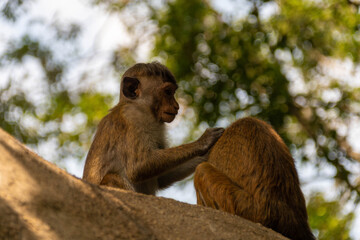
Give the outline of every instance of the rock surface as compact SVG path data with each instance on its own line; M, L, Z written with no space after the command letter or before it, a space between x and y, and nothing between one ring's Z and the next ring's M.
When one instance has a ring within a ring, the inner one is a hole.
M233 215L212 209L178 202L174 200L146 195L105 187L96 186L85 182L69 174L55 165L44 160L5 132L0 129L0 239L105 239L231 239L288 239L281 235L262 226Z

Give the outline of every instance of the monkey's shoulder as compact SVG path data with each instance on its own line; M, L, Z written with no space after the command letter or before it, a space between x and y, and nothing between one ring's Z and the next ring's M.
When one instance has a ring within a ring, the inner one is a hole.
M109 153L114 151L117 149L121 148L121 146L124 142L126 137L126 123L122 118L111 112L103 118L100 122L97 128L96 133L88 154L88 158L94 155L95 156L102 155L103 157Z
M228 129L234 130L232 129L244 130L242 131L249 130L253 131L256 130L268 131L273 128L271 126L271 125L262 120L252 117L244 117L246 118L239 119L230 125L228 128Z
M122 116L121 112L117 111L110 110L110 111L100 122L98 126L98 130L99 129L105 128L110 130L113 129L126 129L126 124L127 126L126 119L126 118Z
M273 140L279 144L284 145L283 141L277 132L273 129L271 125L264 121L253 117L246 117L236 121L227 128L223 135L223 136L227 138L231 137L235 141L239 142L256 143L267 142Z

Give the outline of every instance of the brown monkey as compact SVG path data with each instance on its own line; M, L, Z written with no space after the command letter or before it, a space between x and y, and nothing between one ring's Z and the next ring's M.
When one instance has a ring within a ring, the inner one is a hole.
M193 173L197 165L205 160L204 156L222 134L225 129L217 128L207 129L203 135L195 142L172 148L167 148L164 136L164 123L173 121L178 112L179 106L174 96L177 86L174 76L165 66L156 62L146 64L140 63L135 65L126 71L122 77L119 102L99 124L97 131L87 157L83 175L83 179L94 184L106 185L148 194L155 194L156 190L164 188L179 180L183 179Z
M207 206L235 214L268 227L294 240L302 240L315 239L309 227L304 197L299 185L298 175L291 154L281 138L269 124L254 118L245 118L237 121L227 128L210 152L208 162L201 163L195 170L194 182L197 194L197 201L199 205Z

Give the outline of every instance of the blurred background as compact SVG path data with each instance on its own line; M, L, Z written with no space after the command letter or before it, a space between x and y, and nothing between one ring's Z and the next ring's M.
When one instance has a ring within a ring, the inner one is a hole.
M137 62L159 61L169 67L176 77L179 85L177 97L181 106L180 114L175 121L168 125L168 138L172 146L195 140L209 126L227 126L238 118L254 116L271 123L288 145L295 159L308 205L309 222L318 239L360 239L360 7L360 0L282 0L274 1L252 0L174 0L170 1L158 0L145 1L137 0L0 0L0 126L47 160L52 162L81 178L85 159L98 123L118 101L121 75L127 68ZM193 204L197 203L191 178L157 194Z

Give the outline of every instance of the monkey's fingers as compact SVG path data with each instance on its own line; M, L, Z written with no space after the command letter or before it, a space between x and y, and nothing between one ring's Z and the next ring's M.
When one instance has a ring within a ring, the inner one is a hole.
M225 130L224 128L213 128L212 131L213 142L212 145L215 144L217 140L221 137Z
M214 133L218 135L219 135L219 137L224 133L225 129L223 128L214 128Z
M214 131L224 132L225 130L225 129L221 127L218 127L214 128L209 128Z

